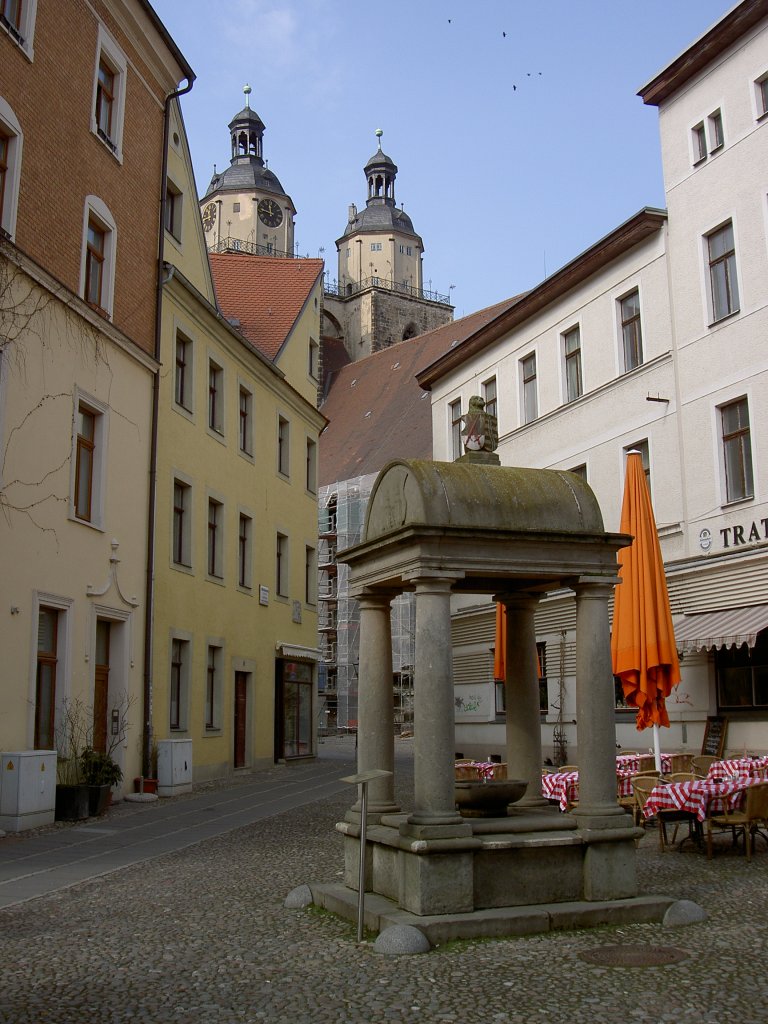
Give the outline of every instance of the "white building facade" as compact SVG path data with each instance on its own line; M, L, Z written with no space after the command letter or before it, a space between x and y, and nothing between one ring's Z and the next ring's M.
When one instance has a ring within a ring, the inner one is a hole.
M727 718L726 750L768 751L768 417L765 412L768 372L768 2L744 0L639 92L646 104L658 105L667 210L643 210L516 302L509 311L421 373L418 381L432 392L435 460L456 458L456 421L474 394L496 402L501 464L572 470L586 476L600 503L607 530L618 530L626 452L639 448L646 468L665 562L683 679L667 704L672 727L662 741L667 747L699 751L708 716ZM464 754L502 751L504 710L493 677L494 613L491 605L468 601L454 608L453 631L458 746ZM543 744L559 761L575 759L574 599L568 590L541 599L536 627L541 667ZM617 695L617 741L624 747L649 746Z

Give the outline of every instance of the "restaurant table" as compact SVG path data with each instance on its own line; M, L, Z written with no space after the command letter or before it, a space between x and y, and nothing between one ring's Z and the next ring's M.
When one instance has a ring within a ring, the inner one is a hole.
M732 778L722 783L707 779L699 779L677 783L659 784L651 791L643 808L644 817L650 818L659 811L670 810L682 811L695 815L698 821L702 822L713 813L720 813L727 808L732 809L737 808L743 800L743 789L751 783L737 778ZM759 780L752 780L753 784Z
M654 755L646 754L619 754L616 756L617 768L634 772L638 771L641 757L647 758ZM671 755L662 753L661 758L662 772L669 772L671 769Z
M542 776L542 794L546 799L558 802L561 810L565 811L572 804L578 800L579 788L579 771L573 771L562 773L550 773ZM617 768L617 792L620 797L628 797L633 795L632 780L636 773L628 769Z
M768 756L756 758L738 758L719 761L715 762L710 766L706 777L708 781L730 776L736 777L745 783L751 780L756 781L763 778L768 767Z

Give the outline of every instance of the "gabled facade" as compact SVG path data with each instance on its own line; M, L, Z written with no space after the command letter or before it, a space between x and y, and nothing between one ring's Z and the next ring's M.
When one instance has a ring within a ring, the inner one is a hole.
M768 327L768 132L768 4L763 0L744 0L640 91L642 98L659 107L667 211L644 210L517 302L508 312L422 373L418 379L432 394L435 459L455 458L452 430L456 412L491 383L498 400L499 454L503 464L571 470L585 476L598 498L608 531L618 529L626 452L638 448L644 457L664 558L684 678L667 703L672 729L664 744L698 750L708 715L728 717L728 748L768 750L768 693L764 685L768 663L768 492L763 478L768 426L760 397L768 383L764 341ZM458 707L457 745L486 752L505 713L493 683L493 612L485 606L463 604L454 618L454 665ZM576 708L573 685L575 609L571 593L550 594L538 604L537 637L542 668L542 721L545 745L558 756L568 749ZM620 744L633 747L639 742L632 713L623 710L617 694L616 720Z
M168 176L180 197L179 232L166 229L161 361L166 370L161 380L159 427L155 577L153 720L155 739L191 739L193 779L222 777L236 770L316 753L316 458L318 432L324 422L315 405L317 382L309 373L310 339L319 337L320 266L315 266L298 279L253 275L250 256L212 256L217 288L208 258L183 123L177 109L168 155ZM288 270L305 261L266 260L260 262ZM259 329L261 303L273 313Z
M61 5L32 1L4 6L0 30L0 443L3 456L0 472L0 548L4 553L0 585L6 609L0 634L6 670L0 683L0 750L56 749L67 709L78 707L84 738L102 751L110 747L127 780L139 771L141 752L153 380L159 369L155 357L156 274L166 101L185 79L189 87L195 76L150 7L140 0L101 0Z

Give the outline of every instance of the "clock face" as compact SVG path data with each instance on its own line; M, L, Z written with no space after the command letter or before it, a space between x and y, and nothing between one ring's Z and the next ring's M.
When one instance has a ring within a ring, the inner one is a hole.
M216 207L214 203L209 203L204 209L202 215L202 221L204 229L207 231L211 229L216 219Z
M274 200L264 198L258 204L258 217L266 226L275 227L279 226L283 218L283 213L279 206Z

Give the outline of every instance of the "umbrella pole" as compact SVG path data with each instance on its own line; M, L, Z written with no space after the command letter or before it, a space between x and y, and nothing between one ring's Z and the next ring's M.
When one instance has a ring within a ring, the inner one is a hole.
M658 724L654 723L653 726L653 733L654 753L656 770L661 774L662 769L659 728Z

